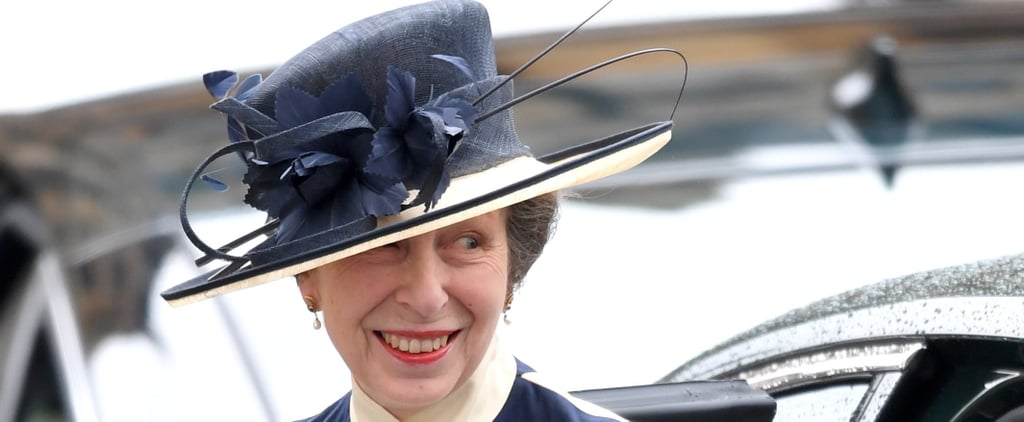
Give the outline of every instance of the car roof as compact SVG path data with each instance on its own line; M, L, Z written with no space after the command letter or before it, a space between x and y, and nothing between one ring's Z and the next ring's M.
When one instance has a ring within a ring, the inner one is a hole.
M1010 300L1017 304L1024 294L1024 255L1011 255L994 259L925 271L884 281L848 291L796 309L735 336L685 363L664 377L663 381L707 376L750 363L751 359L737 359L737 353L748 356L784 355L805 348L819 347L828 344L861 342L881 338L934 336L1024 338L1024 326L1010 320L1019 308L1002 306ZM809 330L820 334L792 343L793 332Z

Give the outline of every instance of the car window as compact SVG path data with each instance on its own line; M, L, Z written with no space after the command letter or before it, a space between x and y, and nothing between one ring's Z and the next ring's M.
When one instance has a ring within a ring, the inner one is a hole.
M851 420L869 387L869 382L857 382L820 386L814 386L791 392L776 396L777 408L775 422L795 422L799 421L816 422L846 422Z

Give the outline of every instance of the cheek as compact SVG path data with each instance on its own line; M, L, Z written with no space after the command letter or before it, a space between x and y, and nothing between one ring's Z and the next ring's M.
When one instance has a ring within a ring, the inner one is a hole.
M386 298L387 294L385 283L368 274L353 274L352 269L338 268L337 271L327 274L317 280L324 314L329 329L342 329L347 330L358 324L360 320Z
M369 312L386 298L386 293L371 283L355 282L337 282L328 291L324 308L325 313L329 312L335 317L346 320L357 320Z
M480 266L475 270L459 276L453 286L451 293L455 296L474 314L498 314L503 310L507 287L507 271L503 262L494 262L496 263Z
M334 280L331 287L322 290L326 303L323 307L323 322L325 330L336 350L349 367L363 367L367 358L365 353L369 340L363 326L368 316L375 314L378 307L386 298L387 294L378 287L361 281L348 281Z

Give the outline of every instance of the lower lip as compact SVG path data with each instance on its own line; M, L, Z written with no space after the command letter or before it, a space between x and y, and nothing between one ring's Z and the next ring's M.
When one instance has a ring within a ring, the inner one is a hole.
M376 336L383 348L387 351L394 357L403 362L408 364L421 365L433 363L439 360L447 354L458 332L450 334L448 343L439 349L429 352L415 354L401 351L392 347L379 335Z

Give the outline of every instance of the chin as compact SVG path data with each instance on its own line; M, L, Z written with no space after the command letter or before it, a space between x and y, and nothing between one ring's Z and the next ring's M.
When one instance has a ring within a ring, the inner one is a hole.
M387 385L382 392L386 397L376 398L374 399L396 416L405 417L441 401L457 388L457 380L445 377L438 379L388 380Z

